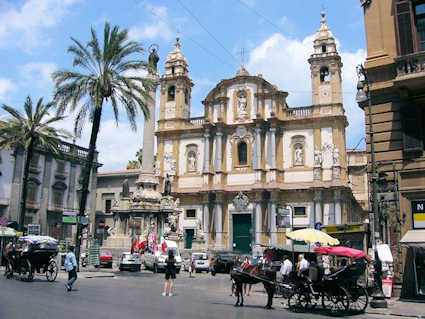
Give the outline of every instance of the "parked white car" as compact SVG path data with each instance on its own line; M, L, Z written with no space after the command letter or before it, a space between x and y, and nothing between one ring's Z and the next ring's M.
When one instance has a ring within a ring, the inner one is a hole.
M138 254L132 254L129 252L123 252L120 258L119 269L120 271L124 270L139 271L141 270L141 262L139 257Z
M198 273L204 271L209 272L209 264L208 255L205 253L199 252L196 252L192 253L192 258L194 265L195 271Z
M145 268L151 270L155 272L165 271L165 267L166 265L165 261L168 255L168 250L173 250L176 261L176 272L179 273L182 266L182 259L180 255L180 252L177 246L177 242L166 240L167 248L165 252L160 251L152 252L148 252L150 251L144 253L142 258Z

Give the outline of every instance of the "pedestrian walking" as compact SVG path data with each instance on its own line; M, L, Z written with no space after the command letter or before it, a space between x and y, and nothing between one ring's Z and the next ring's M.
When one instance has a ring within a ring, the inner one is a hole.
M288 256L286 254L283 259L283 261L281 265L280 272L282 276L282 280L283 282L287 282L289 279L290 274L293 270L293 265Z
M67 291L71 291L72 290L72 286L77 279L77 265L76 258L74 252L74 246L69 246L69 251L66 255L64 264L65 268L68 273L68 280L65 284Z
M194 270L195 270L194 264L194 260L192 254L190 258L189 269L189 277L192 278Z
M165 296L173 296L174 290L174 281L176 278L176 270L174 252L173 250L169 249L168 252L168 256L165 261L166 263L165 272L165 276L164 289L162 295Z

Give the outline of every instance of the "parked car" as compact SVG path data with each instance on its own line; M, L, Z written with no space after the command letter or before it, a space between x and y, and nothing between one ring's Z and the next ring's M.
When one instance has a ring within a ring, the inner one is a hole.
M216 273L230 273L231 270L235 264L236 259L236 255L235 254L227 253L217 253L212 259L210 263L211 267L210 266L211 273L214 277Z
M209 267L210 263L208 259L208 257L206 253L194 253L196 252L192 253L192 258L194 265L194 266L196 273L199 273L203 271L209 272Z
M129 252L123 252L120 258L119 269L121 271L125 270L136 271L140 271L141 269L141 262L139 257L138 254L132 254Z
M182 265L182 259L180 255L180 252L175 241L165 240L167 247L165 252L160 251L152 252L149 251L144 253L143 258L144 265L146 269L150 269L154 272L161 272L165 271L165 267L166 265L165 261L168 255L168 252L170 249L174 251L174 255L176 260L176 273L180 272Z
M112 268L113 264L113 258L112 251L108 250L101 250L99 256L99 260L101 268L103 266L108 268Z

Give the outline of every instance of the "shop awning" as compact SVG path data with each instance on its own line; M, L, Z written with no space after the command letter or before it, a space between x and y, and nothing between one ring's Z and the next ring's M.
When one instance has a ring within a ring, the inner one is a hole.
M403 237L400 241L400 243L404 246L408 246L425 247L425 229L421 230L409 230Z

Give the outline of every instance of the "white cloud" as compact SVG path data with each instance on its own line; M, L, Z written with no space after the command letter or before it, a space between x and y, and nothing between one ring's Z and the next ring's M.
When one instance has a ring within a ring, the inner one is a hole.
M161 38L167 41L171 40L175 33L175 29L169 23L170 19L167 8L163 6L157 7L148 4L144 4L145 8L151 11L153 15L153 23L149 24L143 24L141 23L130 28L129 31L129 38L135 40L148 39Z
M2 100L6 99L8 94L16 90L17 87L16 86L12 81L6 78L0 78L0 99Z
M16 45L28 49L36 45L44 44L48 41L41 36L42 31L55 25L69 12L69 7L81 0L27 0L20 6L9 6L7 10L0 12L0 45L5 46Z
M313 45L314 35L308 36L302 40L292 39L279 33L275 33L265 40L261 44L251 51L249 61L247 65L248 71L252 74L256 74L261 73L265 79L278 86L278 88L289 93L287 101L290 106L312 105L311 81L310 66L307 61L313 50ZM357 78L355 70L355 66L363 61L366 55L365 50L361 49L355 52L351 52L343 51L337 41L343 64L342 75L343 81L342 85L343 89L343 96L346 113L350 125L347 129L347 141L349 146L356 145L359 139L364 136L364 113L358 108L355 98Z
M22 78L26 81L28 81L35 85L41 86L47 83L51 84L52 82L51 74L57 69L57 65L55 63L47 62L32 62L20 66L19 68Z

